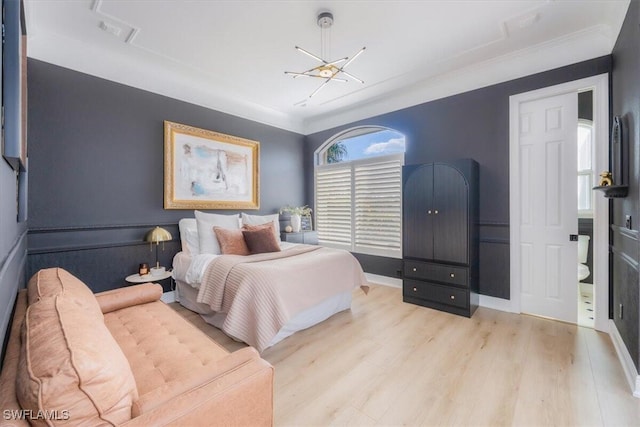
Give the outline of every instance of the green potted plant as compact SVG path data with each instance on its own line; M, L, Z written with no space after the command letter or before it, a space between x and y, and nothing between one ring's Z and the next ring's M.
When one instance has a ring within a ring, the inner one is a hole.
M312 209L308 205L293 207L288 205L280 209L280 214L287 213L291 216L291 225L293 232L299 232L301 227L301 216L311 216Z

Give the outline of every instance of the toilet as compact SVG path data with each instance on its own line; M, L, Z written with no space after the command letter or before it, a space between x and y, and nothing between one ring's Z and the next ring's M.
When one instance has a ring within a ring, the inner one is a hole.
M588 255L590 237L586 235L578 235L578 270L577 268L578 281L580 282L585 279L590 275L590 270L586 264Z

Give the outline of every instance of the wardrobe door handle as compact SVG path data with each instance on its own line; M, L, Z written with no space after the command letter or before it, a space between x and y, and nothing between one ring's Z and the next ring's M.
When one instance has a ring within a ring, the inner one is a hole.
M413 289L414 292L417 292L417 288L415 286Z
M429 210L427 212L430 216L432 212L433 211Z
M455 278L455 274L454 273L450 273L450 277L453 278Z
M433 213L438 214L438 210L434 210L436 211Z
M453 295L451 295L450 298L451 300L455 300L455 296Z
M418 269L414 267L412 270L414 272L418 271L416 270Z

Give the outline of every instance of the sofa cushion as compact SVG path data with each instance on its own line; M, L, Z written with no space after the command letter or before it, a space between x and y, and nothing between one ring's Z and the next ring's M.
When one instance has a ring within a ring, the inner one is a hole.
M80 280L62 268L51 268L38 271L30 280L27 286L28 300L28 306L34 303L42 298L63 295L67 298L73 298L78 306L83 307L87 313L95 315L97 319L103 320L102 311L92 291Z
M230 353L164 303L158 301L137 306L126 308L105 314L105 324L129 361L135 378L139 394L141 398L146 394L182 378L227 356Z
M128 362L123 353L101 319L96 318L95 313L89 311L77 295L70 296L64 292L56 296L42 297L28 307L21 331L22 345L16 381L16 394L22 408L34 412L46 410L68 411L73 425L88 425L119 424L131 419L131 406L138 396L135 381ZM31 420L36 425L47 425L45 420Z

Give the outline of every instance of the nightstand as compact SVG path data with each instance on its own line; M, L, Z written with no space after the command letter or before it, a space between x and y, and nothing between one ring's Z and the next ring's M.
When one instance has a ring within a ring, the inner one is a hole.
M171 271L166 271L161 275L157 275L147 274L142 276L138 274L133 274L126 277L125 280L130 283L138 284L142 283L157 282L170 278L172 274Z
M317 231L301 231L299 232L289 232L291 233L283 232L281 234L281 240L285 242L296 243L308 244L313 245L318 245L318 240Z

